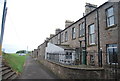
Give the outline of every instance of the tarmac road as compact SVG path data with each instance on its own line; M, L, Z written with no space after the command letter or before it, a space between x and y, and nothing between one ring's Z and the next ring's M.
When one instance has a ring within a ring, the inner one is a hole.
M23 73L21 75L18 79L57 79L59 78L55 75L45 67L41 64L36 61L30 56L28 56L26 60L26 61Z

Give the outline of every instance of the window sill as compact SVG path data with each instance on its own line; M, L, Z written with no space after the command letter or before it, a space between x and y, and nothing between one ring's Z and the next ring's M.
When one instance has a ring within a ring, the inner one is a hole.
M64 41L67 42L69 40Z
M116 64L112 63L110 64L108 63L104 66L108 67L112 67L111 68L119 65L118 64L117 62Z
M79 38L85 37L85 35L81 35L83 36L79 36Z
M72 38L72 40L75 40L77 38Z
M107 63L110 65L118 65L118 63Z
M92 45L88 45L87 47L96 46L98 45L96 44L90 44Z
M105 28L105 30L107 30L111 28L113 28L117 26L117 24L110 26Z

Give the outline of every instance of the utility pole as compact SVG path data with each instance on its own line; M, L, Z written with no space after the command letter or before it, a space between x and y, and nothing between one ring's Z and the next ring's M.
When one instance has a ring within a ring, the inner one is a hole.
M2 16L2 20L1 28L0 41L0 58L2 55L2 44L4 32L5 23L7 11L6 2L6 0L4 2L3 12Z
M28 54L28 45L27 48L26 54Z

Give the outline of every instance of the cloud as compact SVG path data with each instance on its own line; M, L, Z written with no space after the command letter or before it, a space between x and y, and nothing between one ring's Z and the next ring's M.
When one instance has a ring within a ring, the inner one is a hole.
M43 43L47 36L48 38L50 34L54 34L55 33L55 29L58 28L64 29L65 27L65 20L69 20L76 21L82 17L83 15L84 10L85 2L89 2L95 4L101 4L108 0L95 1L97 0L7 0L8 11L6 19L5 30L3 41L3 48L5 48L7 52L14 52L17 50L22 49L26 49L28 45L29 46L29 50L33 50L34 49L38 46Z

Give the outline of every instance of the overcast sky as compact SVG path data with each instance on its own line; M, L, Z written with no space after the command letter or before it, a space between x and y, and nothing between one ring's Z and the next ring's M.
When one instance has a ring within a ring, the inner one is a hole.
M27 49L27 45L28 46L28 50L32 50L38 47L38 45L42 44L46 38L47 36L48 38L50 34L54 34L55 33L55 29L58 28L64 29L65 27L65 20L69 20L76 21L82 17L85 10L85 4L86 2L98 5L98 6L102 4L108 0L7 0L7 4L8 10L6 20L4 36L3 41L3 49L5 49L5 52L9 53L13 53L19 50Z

